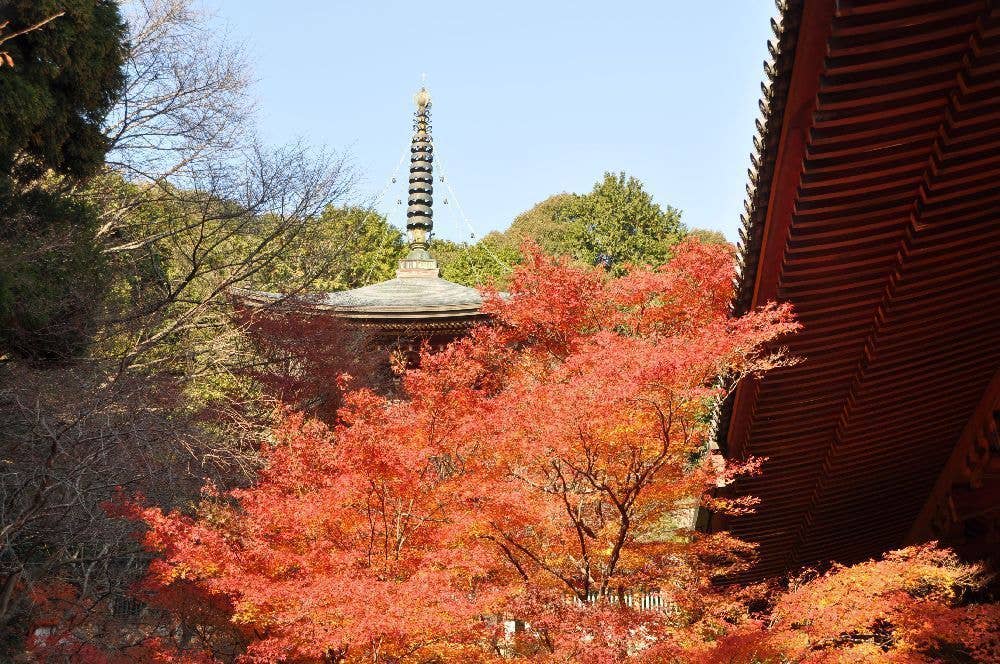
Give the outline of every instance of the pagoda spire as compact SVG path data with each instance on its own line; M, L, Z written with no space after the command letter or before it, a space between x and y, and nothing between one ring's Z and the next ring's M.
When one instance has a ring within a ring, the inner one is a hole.
M430 117L431 97L423 86L414 97L415 106L414 133L411 143L411 157L409 175L407 218L407 229L410 251L400 264L400 272L433 270L436 276L438 268L437 263L428 252L430 234L433 227L433 152Z

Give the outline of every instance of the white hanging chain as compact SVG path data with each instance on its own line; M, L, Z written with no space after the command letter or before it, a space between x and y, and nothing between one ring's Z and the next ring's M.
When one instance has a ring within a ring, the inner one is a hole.
M450 183L450 179L446 175L446 171L438 149L436 149L437 159L440 166L441 178L445 184L448 191L462 220L468 228L473 237L478 237L475 229L466 216L462 207ZM481 242L483 238L479 237L479 240L485 250L501 269L508 271L514 269L508 263L498 256L490 249L489 245Z
M409 143L407 146L403 148L400 157L393 170L387 183L379 193L375 199L376 203L381 200L384 195L392 186L392 185L397 183L397 180L400 169L406 158L406 155L409 149Z
M380 202L386 193L396 182L399 171L406 157L407 148L404 148L396 165L386 183L369 205L368 210L359 227L362 228L366 225L371 216L376 213L376 207ZM366 281L370 278L375 266L374 265L368 269L366 276ZM387 220L391 227L392 222ZM380 246L379 249L384 248Z

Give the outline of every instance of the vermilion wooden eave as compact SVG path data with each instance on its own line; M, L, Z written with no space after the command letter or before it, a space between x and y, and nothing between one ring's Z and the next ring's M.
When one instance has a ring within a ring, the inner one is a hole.
M768 480L770 506L743 524L743 536L770 538L768 571L775 574L783 565L840 555L856 559L882 551L868 546L868 534L884 525L865 507L875 500L898 520L885 526L914 525L898 542L923 539L935 511L975 506L999 494L995 485L981 487L976 471L1000 483L1000 459L968 459L968 441L989 439L998 449L997 389L978 392L972 381L989 382L983 371L995 365L997 353L988 346L1000 323L993 309L1000 271L1000 231L984 224L1000 202L997 168L997 93L999 8L988 4L887 0L861 3L808 0L782 16L795 29L794 62L782 67L786 91L772 111L778 134L762 181L766 199L757 199L747 271L752 283L743 285L738 311L760 306L787 293L814 325L790 340L794 352L822 363L816 375L741 384L734 396L723 427L727 455L737 460L753 453L784 457L784 473ZM823 441L808 431L818 423L795 419L840 389L832 379L858 361L823 468L838 449L853 448L839 459L842 472L811 489L802 473L822 460L797 460ZM922 472L893 477L886 451L930 450L935 441L955 451L943 474L933 462L923 463ZM926 374L927 386L953 396L950 414L968 408L972 417L963 435L927 425L940 406L913 391ZM804 490L826 505L825 488L837 501L819 526L794 498ZM865 418L880 411L897 414L876 419L885 440L865 449ZM854 316L848 308L871 297L882 281L881 264L887 281L875 308ZM785 547L792 531L800 544L808 534L818 543L804 556ZM837 232L807 233L825 217L841 224ZM872 332L851 342L850 333L870 321ZM891 387L885 383L894 365L907 369ZM932 467L940 477L934 487L920 488ZM856 361L845 343L864 342ZM877 87L865 72L886 69ZM865 378L873 386L863 401L857 395ZM851 415L855 437L842 440ZM827 253L804 250L803 237ZM935 339L929 355L916 343ZM711 530L726 528L725 520L712 518ZM862 523L848 526L855 509ZM836 159L831 168L815 162ZM991 255L997 270L987 272ZM811 171L803 173L807 152ZM907 416L911 404L922 409ZM837 553L823 548L838 543Z
M785 247L791 222L796 190L802 173L805 150L822 74L836 4L835 0L822 0L818 2L807 2L804 6L794 58L795 62L782 121L782 128L765 221L751 307L757 307L776 299ZM736 389L727 438L727 452L733 458L743 458L746 452L746 439L737 437L747 431L757 384L750 379Z

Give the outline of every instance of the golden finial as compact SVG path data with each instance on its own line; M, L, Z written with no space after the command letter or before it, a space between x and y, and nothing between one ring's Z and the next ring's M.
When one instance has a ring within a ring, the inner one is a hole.
M430 105L431 100L430 96L425 87L422 87L414 96L414 102L420 112Z

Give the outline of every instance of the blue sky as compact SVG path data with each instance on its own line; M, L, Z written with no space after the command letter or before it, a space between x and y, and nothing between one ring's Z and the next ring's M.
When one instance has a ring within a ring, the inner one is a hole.
M384 188L406 147L411 133L412 98L425 72L433 101L433 129L437 158L476 235L507 227L515 216L555 192L587 192L606 170L622 170L641 179L657 202L680 208L688 226L721 230L734 241L742 207L773 0L608 2L474 1L202 0L235 40L247 43L254 65L262 135L274 144L298 140L347 152L360 175L357 197L372 199ZM435 232L459 241L471 236L449 191L435 183ZM377 205L396 225L404 225L405 177L401 177Z

